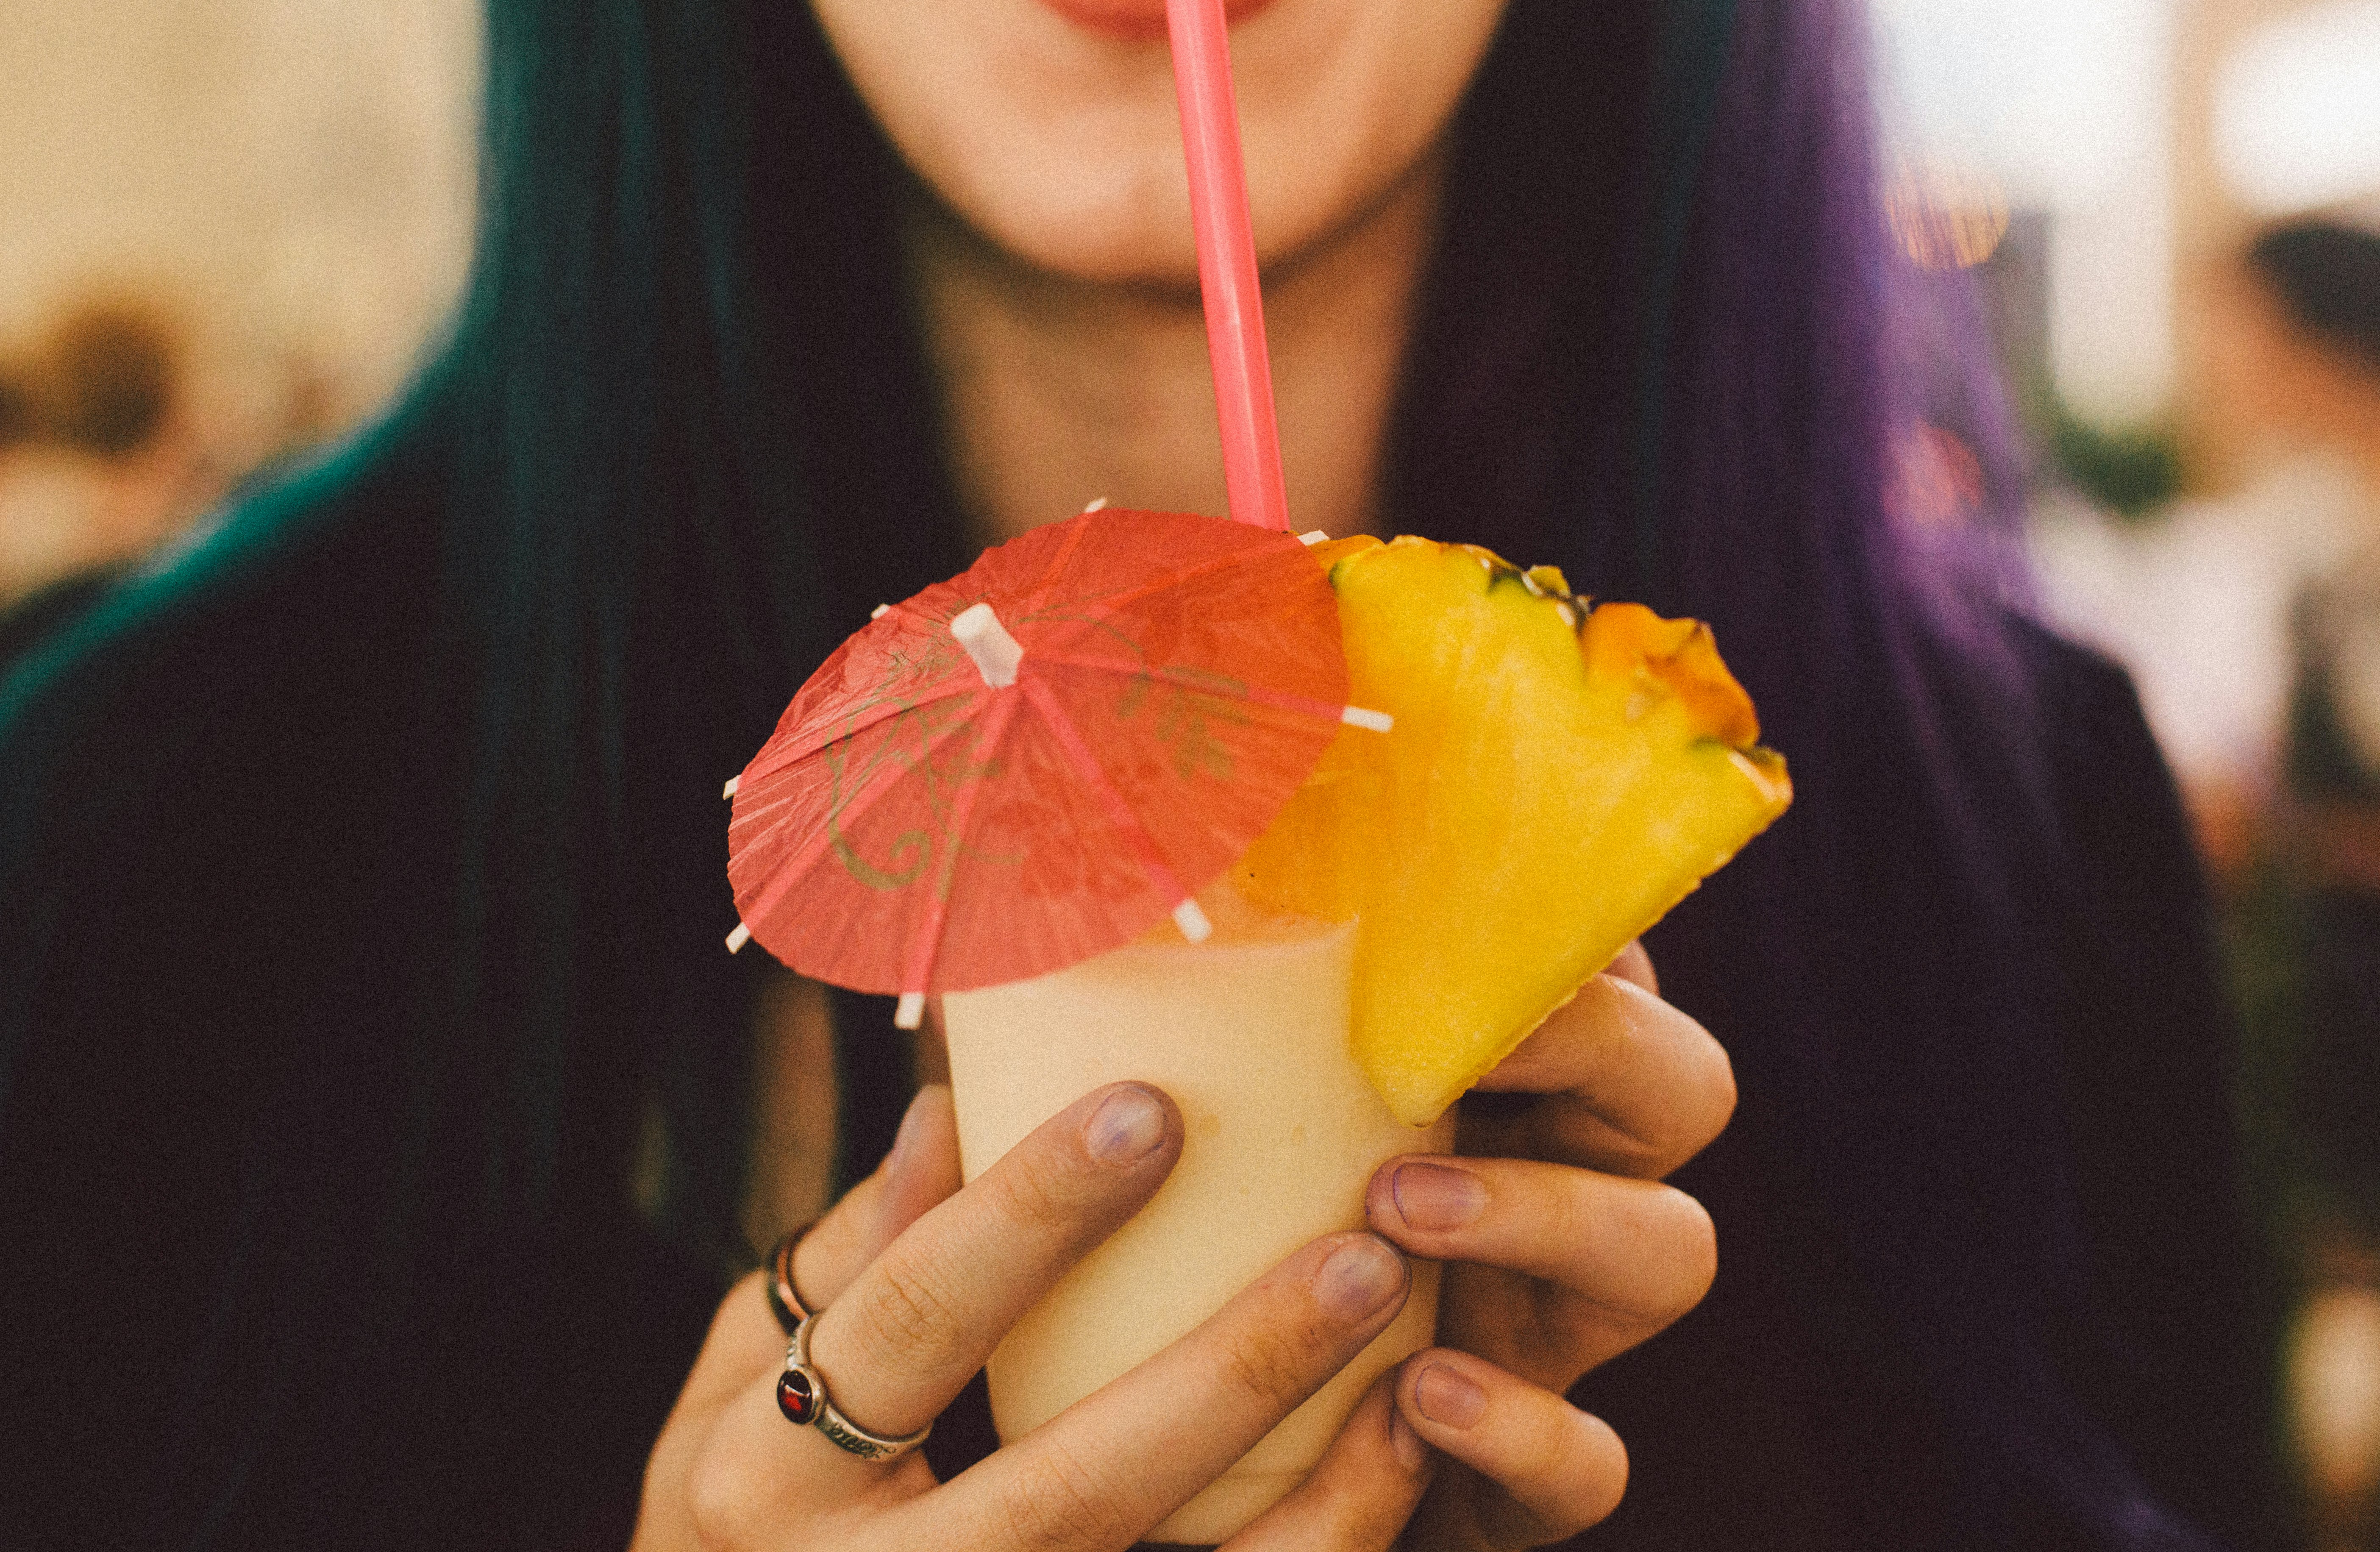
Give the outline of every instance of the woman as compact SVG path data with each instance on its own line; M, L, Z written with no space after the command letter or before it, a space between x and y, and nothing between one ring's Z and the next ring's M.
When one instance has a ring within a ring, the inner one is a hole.
M1124 1425L934 1488L914 1461L861 1467L767 1410L780 1341L752 1279L713 1308L785 1101L753 1077L789 992L724 954L718 792L807 672L872 606L956 570L975 545L1103 493L1140 505L1219 506L1160 53L1142 0L903 5L515 0L492 7L489 199L478 279L454 344L391 422L102 607L9 682L0 804L0 1178L11 1264L0 1324L17 1393L9 1522L73 1545L808 1545L1123 1546L1395 1305L1402 1282L1367 1235L1317 1246L1251 1294L1214 1346L1123 1395ZM1324 1472L1260 1534L1276 1546L1385 1546L1424 1490L1414 1546L1526 1546L1590 1522L1612 1546L2192 1546L2255 1528L2258 1398L2223 1109L2224 1027L2174 799L2121 678L2010 614L1974 557L1916 554L1878 509L1900 373L1848 6L1829 0L1272 1L1234 38L1291 476L1305 521L1468 538L1716 625L1794 765L1801 806L1653 937L1666 1004L1609 979L1464 1114L1469 1179L1509 1208L1452 1230L1376 1181L1371 1227L1403 1248L1461 1261L1439 1349L1364 1405ZM941 1102L927 1090L894 1160L872 1175L912 1085L876 1005L836 1002L847 1204L804 1242L796 1272L838 1405L885 1433L929 1417L1016 1302L1152 1186L1177 1136L1161 1099L1109 1127L1103 1093L1038 1137L1045 1243L979 1191L917 1217L950 1183ZM1701 1211L1655 1186L1723 1120L1730 1086L1695 1019L1726 1041L1744 1098L1732 1130L1677 1178L1718 1220L1728 1271L1678 1330L1627 1353L1708 1276ZM978 1272L894 1340L906 1258ZM1585 1061L1629 1035L1609 1008L1643 1011L1641 1062Z

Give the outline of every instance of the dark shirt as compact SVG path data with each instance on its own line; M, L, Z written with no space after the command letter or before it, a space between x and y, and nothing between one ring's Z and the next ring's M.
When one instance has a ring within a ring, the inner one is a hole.
M190 583L147 590L138 622L87 637L64 661L35 648L0 759L0 898L20 914L0 932L0 1191L1 1546L601 1546L625 1544L647 1451L698 1347L725 1271L601 1190L552 1229L449 1235L479 1199L414 1142L501 1125L458 1080L473 1053L423 1054L434 1017L409 969L454 928L420 842L452 824L467 730L443 693L429 523L436 473L397 466L350 496L370 519L294 525ZM2028 905L2057 954L2068 1151L2088 1297L2045 1318L2035 1355L2062 1398L2163 1507L2248 1540L2262 1490L2252 1448L2264 1381L2227 1111L2231 1032L2210 948L2204 898L2173 788L2122 674L2078 648L2021 626L2027 671L2045 710L2071 874ZM1963 1425L1937 1399L1960 1382L1808 1253L1812 1209L1766 1166L1760 1139L1811 1120L1754 1083L1731 1131L1678 1177L1718 1220L1723 1269L1706 1303L1672 1330L1589 1377L1578 1398L1614 1422L1633 1456L1629 1500L1584 1546L1639 1549L1952 1547L1985 1534L1955 1521ZM881 1008L840 1002L856 1168L887 1141L901 1081L864 1023ZM1672 998L1730 1041L1758 1037L1720 1016L1758 995L1665 926L1647 940ZM2065 1522L2045 1504L2027 1546L2067 1546Z
M2237 1546L2266 1546L2260 1441L2264 1289L2252 1282L2228 1105L2235 1033L2210 940L2207 899L2176 790L2122 671L2046 631L2023 625L2019 637L2050 729L2055 806L2070 847L2071 871L2057 891L2030 904L2058 957L2057 1021L2070 1181L2079 1201L2089 1293L2048 1321L2040 1359L2058 1371L2055 1383L2115 1444L2158 1502ZM1613 1519L1577 1545L1621 1550L2097 1546L2045 1507L2014 1527L1963 1523L1952 1462L1972 1448L1932 1398L1960 1380L1938 1371L1943 1357L1898 1343L1889 1319L1808 1274L1809 1256L1789 1241L1808 1229L1765 1175L1754 1142L1765 1129L1805 1123L1749 1086L1729 1132L1673 1179L1710 1208L1719 1236L1720 1273L1706 1302L1668 1332L1588 1377L1575 1398L1610 1421L1630 1448L1630 1494ZM1691 1012L1718 992L1670 975L1663 991ZM1645 940L1659 964L1666 924Z

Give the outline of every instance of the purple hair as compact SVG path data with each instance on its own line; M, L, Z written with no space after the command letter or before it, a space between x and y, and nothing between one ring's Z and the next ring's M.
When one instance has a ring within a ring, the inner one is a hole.
M128 588L0 689L0 1098L14 1096L6 1211L37 1226L1 1291L0 1364L27 1353L23 1487L91 1545L321 1544L260 1533L368 1507L354 1534L394 1545L617 1543L716 1291L628 1257L621 1196L656 1109L670 1140L650 1211L690 1265L715 1266L740 1243L754 964L719 948L733 920L717 782L757 747L802 678L868 611L964 565L968 534L947 482L895 236L900 168L800 0L490 0L485 211L473 290L452 345L401 413L319 469L249 502L189 557ZM1949 541L1896 527L1883 499L1888 447L1915 414L1988 382L1957 305L1897 268L1877 212L1856 0L1515 0L1462 117L1443 243L1404 371L1389 515L1412 528L1564 565L1581 588L1709 619L1794 770L1798 806L1651 936L1666 992L1728 1044L1743 1094L1734 1126L1680 1177L1718 1219L1725 1267L1704 1306L1583 1387L1645 1467L1596 1546L2197 1546L2168 1506L2211 1520L2241 1476L2218 1395L2252 1414L2257 1387L2192 1383L2246 1360L2192 1339L2200 1270L2231 1243L2149 1247L2122 1288L2152 1287L2166 1324L2107 1321L2095 1267L2143 1196L2223 1197L2228 1157L2185 1048L2077 1053L2100 982L2062 940L2098 910L2131 911L2102 945L2136 943L2143 914L2191 907L2177 829L2118 835L2127 892L2076 899L2078 738L2143 738L2123 686L2082 672L2104 716L2051 705L2043 663L2083 664L2009 608L2015 462L1985 434L1989 521ZM887 1147L912 1079L898 1044L839 1025L846 1178ZM2152 1115L2159 1179L2077 1166L2079 1146ZM128 1322L175 1334L175 1383L151 1386ZM145 973L123 975L121 928L164 913ZM176 1290L140 1307L93 1292L140 1287L164 1246ZM607 1353L602 1406L567 1404L589 1350ZM1965 399L1968 430L1998 424L1988 394ZM2155 1352L2107 1360L2115 1324Z
M2066 887L2051 745L2028 662L2039 642L2017 537L2023 458L1963 277L1916 273L1887 230L1868 95L1864 9L1845 0L1741 0L1676 275L1645 279L1663 253L1653 197L1677 152L1647 141L1664 115L1631 94L1661 76L1659 8L1622 24L1612 8L1519 2L1470 107L1444 254L1402 411L1396 521L1566 565L1578 588L1709 620L1794 773L1797 806L1648 940L1669 993L1718 1033L1736 1061L1744 1101L1724 1147L1770 1187L1719 1220L1724 1260L1748 1246L1784 1296L1840 1304L1845 1336L1810 1362L1883 1370L1955 1461L1934 1512L1976 1544L2204 1545L2151 1493L2065 1368L2095 1295L2070 1158L2053 943L2041 941L2043 905ZM1925 417L1959 424L1983 466L1981 510L1957 530L1921 531L1891 515L1885 497L1893 446ZM1656 469L1645 468L1639 385L1648 357L1662 361ZM1620 56L1577 106L1577 62ZM1627 1385L1590 1379L1588 1399L1626 1409Z

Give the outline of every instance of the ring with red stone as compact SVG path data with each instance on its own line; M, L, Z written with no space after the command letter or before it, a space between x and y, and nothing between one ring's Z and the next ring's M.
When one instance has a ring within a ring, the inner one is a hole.
M813 1425L840 1449L871 1461L892 1461L920 1446L931 1432L931 1424L904 1437L880 1436L853 1423L832 1404L822 1377L809 1361L808 1343L816 1315L805 1312L795 1326L784 1367L776 1387L777 1402L786 1417L796 1425Z

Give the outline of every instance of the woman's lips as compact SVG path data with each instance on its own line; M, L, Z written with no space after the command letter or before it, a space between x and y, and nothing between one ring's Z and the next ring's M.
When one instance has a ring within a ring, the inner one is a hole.
M1165 0L1042 0L1043 4L1075 25L1110 35L1134 39L1163 37L1167 30ZM1268 6L1272 0L1225 0L1224 8L1229 22L1236 23Z

